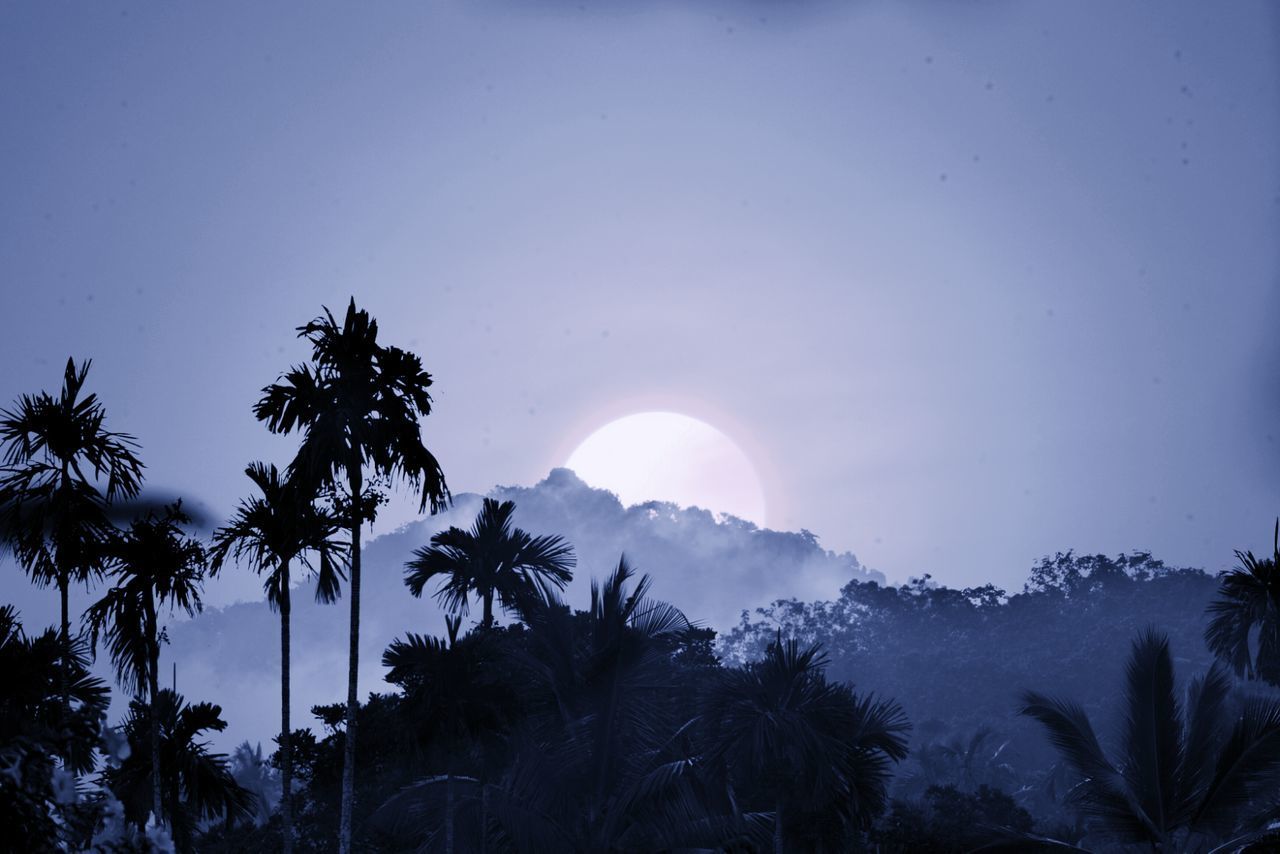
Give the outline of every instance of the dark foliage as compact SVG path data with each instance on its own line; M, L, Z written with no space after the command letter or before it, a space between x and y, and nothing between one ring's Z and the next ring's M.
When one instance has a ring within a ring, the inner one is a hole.
M159 725L163 810L168 819L175 845L182 851L195 851L194 838L200 822L218 819L245 819L253 813L253 796L233 779L224 755L209 752L207 743L198 739L207 731L222 731L226 726L219 706L208 703L187 704L182 696L166 689L161 691L154 702L155 717ZM124 806L126 818L140 827L144 826L152 810L151 706L134 700L123 726L131 751L120 766L105 772L106 783Z
M1280 800L1280 699L1232 696L1229 677L1219 663L1189 685L1184 703L1177 694L1168 638L1153 631L1145 631L1134 642L1126 673L1125 707L1118 751L1112 759L1103 749L1087 714L1075 702L1030 692L1024 693L1022 713L1042 723L1052 744L1080 777L1067 800L1085 819L1088 839L1103 844L1148 846L1153 850L1208 851L1235 839L1242 842L1266 829L1278 814Z
M979 848L1003 836L1024 836L1033 830L1034 823L1031 815L1004 792L982 785L973 792L962 791L954 786L929 786L920 800L895 800L889 813L873 832L871 839L884 852L918 852L922 854L962 854Z
M1252 552L1235 552L1241 566L1221 574L1218 597L1209 606L1207 610L1210 621L1205 630L1205 640L1211 651L1240 675L1264 681L1274 686L1280 686L1280 518L1274 532L1273 555L1267 558L1256 558Z
M63 646L55 629L33 636L25 634L11 605L0 608L0 673L4 674L4 690L0 695L0 824L7 844L29 852L57 850L56 841L72 842L71 805L74 800L74 779L69 772L84 773L94 768L100 720L108 705L108 686L88 673L89 657L82 643L73 644L67 663L69 710L62 707L60 685Z
M841 850L885 809L892 764L906 758L909 723L898 704L855 695L850 686L825 679L826 658L815 645L801 650L796 641L779 638L767 648L764 659L721 674L706 703L703 719L709 743L708 758L727 765L730 779L747 804L754 800L775 813L775 850Z
M820 643L830 656L829 675L898 701L914 725L912 752L896 784L903 796L919 797L928 785L954 785L968 792L981 783L1006 790L1045 825L1073 824L1073 815L1062 807L1062 796L1075 781L1031 720L1015 715L1021 689L1046 689L1074 698L1091 716L1112 726L1114 687L1124 679L1124 651L1142 628L1155 624L1169 635L1184 667L1205 671L1214 660L1202 643L1204 608L1216 592L1215 578L1199 570L1171 568L1143 552L1111 558L1065 552L1039 562L1022 592L1011 594L993 586L959 589L936 586L926 577L898 587L855 582L846 586L837 601L808 603L785 600L758 612L724 637L720 651L733 663L758 659L779 632L804 644ZM967 742L984 729L988 733L966 760ZM958 750L948 759L938 755L940 745Z

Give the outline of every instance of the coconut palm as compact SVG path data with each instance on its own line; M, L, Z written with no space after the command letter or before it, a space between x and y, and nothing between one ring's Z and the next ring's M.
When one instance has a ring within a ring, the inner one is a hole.
M1254 833L1264 831L1280 799L1280 701L1264 696L1233 698L1228 670L1220 662L1188 686L1185 703L1178 702L1168 638L1149 629L1136 638L1128 665L1119 754L1114 761L1105 754L1085 711L1072 701L1026 692L1021 712L1041 722L1058 753L1082 778L1069 795L1069 802L1080 811L1090 831L1085 840L1115 845L1140 845L1159 851L1204 852L1233 839L1241 845Z
M1211 618L1205 632L1205 640L1210 650L1238 674L1280 686L1280 519L1277 519L1273 546L1273 557L1257 558L1251 551L1235 553L1241 565L1220 575L1219 597L1208 606L1207 613ZM1256 634L1256 638L1251 646L1250 637Z
M874 696L858 697L847 684L828 682L825 676L826 657L816 644L801 650L796 641L779 637L768 647L764 659L725 673L708 698L704 719L711 759L724 762L736 786L752 785L769 792L774 804L774 851L792 850L791 833L792 814L817 807L830 814L849 832L862 831L886 806L891 764L906 758L909 723L897 702L877 700Z
M179 501L161 513L152 513L133 522L129 529L116 537L109 547L111 566L106 576L115 584L85 614L93 647L104 636L119 685L137 698L145 694L153 708L159 695L158 664L161 638L160 609L165 608L193 615L201 610L200 590L206 567L205 551L198 541L186 537L182 527L190 522ZM151 731L150 755L153 810L158 823L164 820L160 739L161 714L149 716Z
M73 654L69 629L68 590L72 582L87 582L100 574L103 568L102 542L111 528L106 509L107 502L135 497L139 492L143 466L135 453L137 446L132 436L105 429L105 409L95 394L82 395L91 361L78 366L70 358L66 364L61 391L56 398L46 392L20 397L12 409L0 412L0 445L4 445L3 474L0 478L0 527L13 554L38 586L53 584L59 591L61 610L60 637L64 649L60 691L63 707L68 708Z
M339 852L347 854L351 847L358 684L359 626L361 567L360 535L363 524L374 519L384 483L401 478L420 491L419 511L443 509L450 497L440 464L422 442L419 420L431 412L430 377L415 354L377 342L377 323L351 300L341 327L329 310L297 331L312 344L311 364L294 367L264 391L253 412L274 433L303 432L302 443L290 471L310 488L329 491L350 527L350 645L342 794L339 833Z
M438 576L446 579L434 595L450 612L468 613L468 594L475 593L483 603L482 627L489 628L493 625L493 605L495 597L504 609L512 609L522 597L533 594L549 598L571 581L575 562L572 547L559 536L533 536L511 524L516 505L510 501L501 502L485 497L481 510L469 531L451 527L434 535L428 546L418 548L408 566L405 582L415 597L421 597L427 583Z
M159 751L160 766L166 769L162 793L165 815L169 816L174 842L180 851L194 851L193 840L199 822L224 817L251 819L254 813L256 797L234 779L226 755L210 753L207 742L198 739L206 732L220 732L227 727L219 705L207 703L187 704L183 696L165 688L150 705L133 700L123 727L131 750L118 768L109 769L105 774L107 784L124 806L126 819L143 827L152 808L151 778Z
M284 853L290 854L293 847L292 808L292 756L290 748L290 659L291 569L298 564L316 577L316 601L330 603L338 597L343 576L340 564L347 547L335 539L342 526L337 516L317 505L312 493L300 488L296 480L282 477L276 466L253 462L245 471L262 494L242 502L230 522L214 533L210 564L216 572L231 554L238 560L247 560L255 571L265 575L264 587L270 607L281 614L281 722L280 743L282 783L281 815Z

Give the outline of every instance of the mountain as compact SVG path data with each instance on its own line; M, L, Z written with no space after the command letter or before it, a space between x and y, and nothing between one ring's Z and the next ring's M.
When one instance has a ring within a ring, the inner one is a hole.
M553 469L547 478L532 487L498 487L490 496L516 502L515 524L534 534L559 534L574 545L579 563L565 600L579 609L588 603L591 578L604 578L624 552L639 571L653 576L653 596L677 604L696 622L726 631L738 622L743 612L782 598L827 599L852 580L884 582L882 574L865 569L853 554L825 551L811 532L775 532L731 516L717 517L705 510L655 501L625 508L613 493L588 486L568 469ZM227 749L245 739L268 743L279 719L279 621L263 601L209 610L195 619L170 625L161 671L168 676L177 662L177 688L193 699L221 703L230 726L217 739L218 748ZM432 598L412 598L402 581L404 564L434 533L451 525L470 526L483 497L465 493L446 511L369 540L364 548L360 680L362 693L383 690L381 654L390 641L406 632L443 634L443 613ZM313 721L309 708L345 698L349 609L345 599L329 607L313 603L313 588L305 583L294 593L292 717L301 726Z

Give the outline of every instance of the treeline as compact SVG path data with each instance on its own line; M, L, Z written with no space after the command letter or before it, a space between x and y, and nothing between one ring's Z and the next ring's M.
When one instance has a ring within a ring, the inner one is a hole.
M246 469L253 492L205 543L178 502L157 507L147 500L137 442L107 428L104 404L84 390L89 367L69 361L60 395L28 394L0 415L0 536L8 553L37 583L56 587L62 605L60 627L29 635L11 608L0 609L0 821L9 847L25 851L669 851L1264 850L1280 842L1280 704L1271 688L1280 678L1280 523L1272 557L1239 554L1240 568L1217 579L1136 553L1115 558L1060 554L1037 565L1023 592L935 587L927 577L896 588L855 579L831 602L778 601L720 639L659 598L623 558L578 612L560 599L576 568L573 545L556 535L525 532L513 524L514 504L486 499L470 528L450 527L405 558L405 595L434 597L450 615L445 638L405 633L384 650L388 692L357 697L362 533L396 481L414 488L424 512L451 499L441 467L420 438L432 380L415 355L377 341L377 324L352 301L341 323L328 312L298 329L312 356L265 388L254 412L270 431L299 435L297 455L285 470L255 462ZM203 581L234 563L259 574L280 622L281 724L269 759L246 749L233 762L208 750L205 735L227 726L218 705L161 689L158 660L168 614L200 612ZM290 721L292 589L307 577L321 602L348 599L350 656L346 702L314 708L321 736ZM95 651L104 653L132 703L120 726L105 724L110 688L88 671ZM99 585L101 595L74 626L66 595L71 584ZM464 633L461 619L475 609L479 619Z

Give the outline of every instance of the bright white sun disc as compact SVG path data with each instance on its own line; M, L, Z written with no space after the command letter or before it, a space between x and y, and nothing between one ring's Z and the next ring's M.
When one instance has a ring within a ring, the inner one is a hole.
M727 513L763 526L765 522L765 498L762 484L751 461L728 436L701 420L673 412L642 412L614 420L595 431L570 455L566 465L588 484L615 492L625 506L652 500L670 501L683 506L697 506L716 513Z

